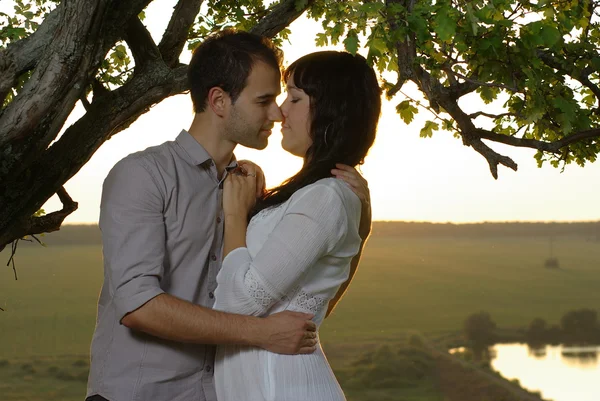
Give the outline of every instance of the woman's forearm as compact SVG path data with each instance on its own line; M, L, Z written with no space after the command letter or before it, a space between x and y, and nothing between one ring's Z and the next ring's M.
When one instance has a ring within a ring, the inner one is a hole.
M246 217L238 215L225 215L224 240L224 246L223 257L227 256L232 250L242 247L246 247L246 237L247 221Z

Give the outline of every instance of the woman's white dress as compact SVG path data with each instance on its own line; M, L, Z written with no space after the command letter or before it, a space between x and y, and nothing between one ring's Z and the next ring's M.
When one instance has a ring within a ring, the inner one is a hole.
M247 232L247 248L234 249L225 258L217 278L218 287L215 292L215 309L245 315L264 316L286 310L314 313L314 322L319 326L325 317L329 300L335 296L340 285L348 279L351 260L358 252L361 240L358 234L361 204L359 199L343 181L333 178L326 178L303 188L292 195L289 200L275 208L263 210L250 221ZM279 355L259 348L235 346L218 346L215 364L215 383L218 401L288 401L297 400L339 401L346 400L320 346L311 355Z

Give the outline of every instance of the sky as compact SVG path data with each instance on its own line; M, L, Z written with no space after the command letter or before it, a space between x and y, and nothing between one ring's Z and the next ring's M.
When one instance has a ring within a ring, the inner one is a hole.
M369 182L374 220L392 220L465 223L490 221L583 221L600 220L600 162L589 163L583 168L576 165L568 165L563 173L547 164L539 170L533 157L535 151L491 143L491 148L512 158L519 166L518 172L500 166L498 181L491 176L486 160L472 149L465 146L449 132L441 131L426 139L419 137L419 130L431 115L423 109L410 125L404 124L395 112L395 106L405 98L400 94L390 101L384 101L376 142L370 151L361 170ZM79 209L66 219L65 223L97 223L102 182L114 164L127 155L175 138L181 130L189 127L193 117L192 106L187 93L167 99L155 106L127 129L114 136L101 147L84 167L65 186L72 198L79 203ZM268 187L274 186L291 176L301 167L301 159L282 151L279 124L276 124L266 149L259 151L238 147L235 152L238 159L249 159L260 165L266 173ZM290 26L292 33L290 41L283 46L286 66L306 53L327 49L342 49L338 46L325 48L314 45L314 38L320 27L320 23L301 17ZM175 0L156 0L147 9L145 23L157 43L168 23ZM490 109L479 100L471 98L464 101L464 106L471 110ZM85 113L79 104L65 123L65 129ZM47 213L62 208L56 196L43 205ZM419 97L416 87L407 84L402 90L409 95ZM11 11L10 2L3 1L0 11ZM187 64L190 54L186 51L179 60Z

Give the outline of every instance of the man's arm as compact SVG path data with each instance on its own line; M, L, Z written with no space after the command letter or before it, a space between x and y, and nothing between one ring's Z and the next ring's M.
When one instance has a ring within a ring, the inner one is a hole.
M313 352L316 343L315 336L305 334L316 331L316 325L309 320L311 316L303 313L289 312L277 314L264 318L231 314L217 311L190 303L165 293L153 298L138 309L124 316L121 322L129 328L147 333L168 340L186 343L215 344L240 344L260 347L276 353L286 354L309 353Z
M100 223L102 232L104 257L109 289L116 309L117 317L125 326L162 338L176 341L212 344L221 343L235 343L256 345L274 352L289 353L310 352L315 343L310 333L316 329L310 315L288 313L269 319L253 319L245 316L221 313L199 306L165 293L160 286L164 272L165 242L164 209L165 189L142 158L126 158L115 166L105 181L102 196Z

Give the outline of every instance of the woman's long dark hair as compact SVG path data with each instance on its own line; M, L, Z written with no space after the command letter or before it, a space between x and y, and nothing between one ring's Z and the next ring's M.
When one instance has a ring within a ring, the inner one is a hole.
M381 92L375 72L367 63L364 57L344 52L324 51L309 54L295 61L284 72L283 79L286 83L293 76L295 86L303 90L310 98L310 133L312 144L307 151L302 169L278 187L268 190L251 211L249 219L264 209L278 205L286 201L298 190L323 178L331 177L331 170L339 163L355 166L362 163L374 141L381 108Z

